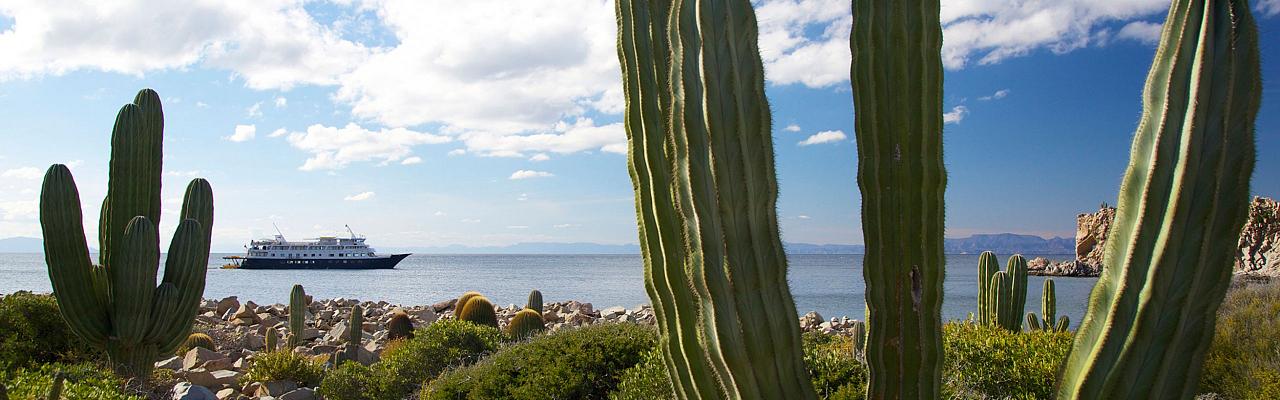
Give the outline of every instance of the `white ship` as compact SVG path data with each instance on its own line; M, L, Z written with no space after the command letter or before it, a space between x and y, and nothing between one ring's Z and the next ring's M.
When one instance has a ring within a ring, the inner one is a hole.
M365 242L365 237L357 235L347 226L350 237L321 237L300 242L287 241L277 228L277 234L271 239L252 240L246 247L247 251L245 256L229 256L223 258L231 261L227 268L250 269L391 269L410 254L379 254Z

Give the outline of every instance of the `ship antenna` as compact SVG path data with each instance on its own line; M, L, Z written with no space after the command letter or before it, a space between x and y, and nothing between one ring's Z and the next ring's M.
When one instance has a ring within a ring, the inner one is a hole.
M279 236L283 239L284 239L284 236L278 227L278 225L277 224L273 222L273 226L277 232Z
M356 234L354 234L353 230L346 224L344 224L344 227L346 227L352 239L355 239L356 238Z

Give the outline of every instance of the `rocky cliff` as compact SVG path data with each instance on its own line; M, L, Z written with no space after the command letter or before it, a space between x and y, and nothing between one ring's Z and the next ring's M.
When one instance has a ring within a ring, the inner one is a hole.
M1255 197L1251 203L1249 218L1239 238L1239 250L1236 257L1235 274L1255 275L1280 277L1280 205L1274 200L1262 197ZM1076 250L1076 261L1062 264L1071 264L1076 271L1087 266L1101 270L1105 241L1115 217L1116 209L1105 205L1096 212L1081 214L1077 216Z

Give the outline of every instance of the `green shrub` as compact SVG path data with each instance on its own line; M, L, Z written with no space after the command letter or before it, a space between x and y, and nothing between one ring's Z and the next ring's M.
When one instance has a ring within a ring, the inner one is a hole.
M820 398L827 399L864 399L868 374L867 366L853 357L853 339L847 336L833 335L811 332L803 336L804 358L811 381Z
M50 363L41 365L37 368L27 368L16 371L6 383L10 399L45 399L53 383L55 373L61 372L67 377L64 381L61 396L66 399L119 400L145 400L145 397L124 394L125 381L111 373L111 368L88 362L76 364Z
M1217 393L1231 399L1280 399L1280 282L1239 288L1229 292L1218 313L1214 339L1204 361L1200 390L1207 393Z
M26 292L18 292L0 299L0 371L12 371L25 367L54 362L71 362L90 361L94 359L94 352L81 340L72 333L62 319L55 299L49 295L37 295Z
M655 329L635 324L620 323L595 325L562 331L536 337L528 341L506 347L475 365L447 372L421 391L421 399L603 399L617 387L623 372L639 363L646 352L653 349L657 341Z
M496 328L455 320L440 320L417 331L411 339L404 339L396 341L381 353L381 361L368 368L355 366L345 363L322 382L320 394L331 400L399 400L407 397L428 381L451 367L471 364L498 348L502 335Z
M258 382L282 380L295 382L301 385L313 387L319 384L324 376L324 369L322 364L313 358L286 350L263 352L256 354L252 360L243 378L247 382Z
M641 362L623 372L617 389L608 396L612 400L675 400L674 388L666 369L665 361L659 348L654 348L645 354Z
M1015 333L999 328L964 322L954 322L944 325L945 364L943 374L945 395L950 398L1045 399L1054 397L1057 373L1071 346L1072 333L1038 331Z

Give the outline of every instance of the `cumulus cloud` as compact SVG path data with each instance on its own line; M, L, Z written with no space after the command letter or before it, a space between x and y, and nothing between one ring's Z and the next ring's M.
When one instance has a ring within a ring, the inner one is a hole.
M1000 89L990 95L986 96L979 97L978 99L984 101L997 100L1002 99L1008 96L1011 90L1008 89Z
M817 144L829 143L841 141L847 139L847 135L841 131L837 130L832 131L823 131L812 135L797 144L801 146L807 146Z
M34 221L38 219L39 212L37 200L22 200L18 201L0 201L0 220L9 221Z
M269 134L268 133L268 137L274 138L283 136L288 133L288 130L283 128L279 128Z
M232 135L225 137L225 139L234 142L244 142L253 139L256 135L256 125L236 125Z
M247 108L246 112L249 117L261 117L263 114L261 108L262 102L258 102Z
M286 97L277 97L274 99L274 103L275 107L279 108L286 107L288 102Z
M423 161L422 158L415 156L411 157L409 157L404 159L401 163L403 165L408 165L419 164Z
M550 160L550 158L547 154L543 153L537 153L530 157L529 161L537 162Z
M311 155L299 169L305 171L342 169L352 162L378 161L383 165L393 162L399 162L411 156L412 148L418 145L450 142L450 137L415 131L403 128L372 130L364 128L354 123L342 127L332 127L316 124L309 126L305 132L293 132L288 135L287 140L290 145Z
M6 170L2 173L0 173L0 177L18 179L31 180L40 179L43 175L44 171L35 167L20 167Z
M552 173L543 171L529 170L518 170L510 175L509 178L511 180L518 180L535 178L550 177L555 176Z
M175 69L200 65L229 70L244 80L247 86L257 89L288 89L297 84L335 84L339 76L350 71L371 53L365 46L343 39L330 27L317 22L305 9L303 0L202 0L178 2L158 0L127 0L104 2L26 0L6 2L0 6L0 13L14 19L14 24L0 36L0 80L62 74L80 70L93 70L139 75L152 71Z
M375 192L369 191L364 192L344 197L344 201L362 201L371 199L375 196Z
M790 132L799 132L801 131L801 127L796 124L790 124L783 128L783 130Z
M470 132L462 134L459 138L466 144L468 152L486 156L509 157L523 157L525 153L533 152L570 153L588 150L597 150L623 154L626 150L626 134L622 123L614 123L598 127L591 118L579 118L574 123L557 122L549 132L529 134L507 134L491 132Z
M959 105L954 107L949 111L943 114L943 118L944 124L957 124L963 120L969 113L967 106Z
M1137 21L1126 24L1115 36L1121 39L1127 39L1149 44L1158 44L1162 29L1162 24L1142 21Z
M1270 17L1273 16L1280 15L1280 0L1259 0L1256 6L1256 10L1264 16Z

